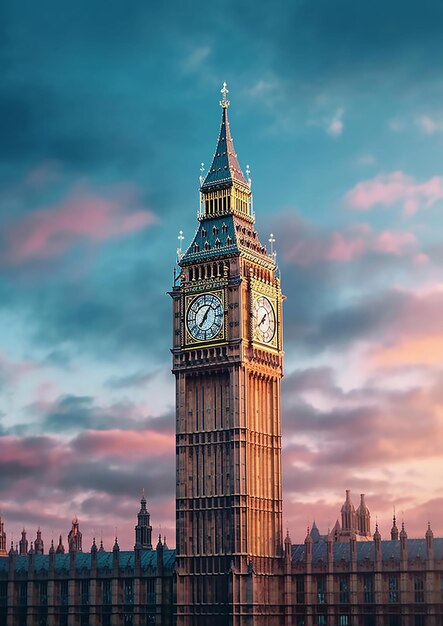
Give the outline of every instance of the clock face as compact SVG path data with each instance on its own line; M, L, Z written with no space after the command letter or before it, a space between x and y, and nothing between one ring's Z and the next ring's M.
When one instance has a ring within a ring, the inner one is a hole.
M215 294L206 294L198 296L194 299L188 309L186 318L188 330L192 337L200 342L214 338L222 328L223 324L223 306L221 301Z
M264 296L259 296L254 302L253 308L254 328L254 334L258 339L260 341L264 343L270 343L274 337L276 327L275 314L274 309L269 299Z

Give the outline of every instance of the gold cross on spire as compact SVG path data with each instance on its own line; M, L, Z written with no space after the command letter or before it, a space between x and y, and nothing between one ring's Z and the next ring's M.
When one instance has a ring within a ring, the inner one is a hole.
M221 102L220 100L220 105L221 107L226 109L229 105L230 103L227 99L227 97L226 97L229 92L227 88L227 85L225 81L221 90L222 96L223 96Z

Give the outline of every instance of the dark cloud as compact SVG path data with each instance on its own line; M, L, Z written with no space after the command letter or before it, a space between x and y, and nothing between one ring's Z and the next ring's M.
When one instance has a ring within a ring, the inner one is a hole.
M113 377L106 381L105 386L112 389L119 389L143 386L153 380L158 373L157 371L151 372L146 372L140 371L134 373L130 375L119 377Z
M175 481L174 474L171 470L171 456L159 461L158 459L144 462L132 463L128 460L124 466L117 469L110 467L111 463L89 462L85 462L73 473L66 472L60 479L59 487L71 493L81 493L88 490L92 490L97 493L104 493L119 497L126 497L128 493L138 494L143 486L154 500L173 498L175 489Z
M51 403L34 403L25 408L32 419L32 423L15 425L10 431L24 433L35 430L45 433L77 433L82 431L93 430L105 431L115 429L125 431L131 430L140 431L148 429L158 432L172 433L174 428L174 419L172 413L166 413L157 417L143 415L135 404L129 401L123 401L106 406L97 405L94 398L87 396L66 395Z

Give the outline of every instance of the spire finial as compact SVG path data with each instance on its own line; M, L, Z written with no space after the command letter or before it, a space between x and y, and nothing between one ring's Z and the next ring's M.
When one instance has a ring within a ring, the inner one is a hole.
M249 164L247 164L246 167L246 172L248 185L251 190L252 185L251 172Z
M177 253L177 258L179 262L180 260L183 255L182 250L182 243L184 239L183 232L184 231L180 230L177 238L179 243L178 242Z
M222 94L222 100L220 101L220 105L223 109L227 109L230 103L227 99L226 95L230 92L228 91L226 82L224 82L223 85L222 89L220 91Z

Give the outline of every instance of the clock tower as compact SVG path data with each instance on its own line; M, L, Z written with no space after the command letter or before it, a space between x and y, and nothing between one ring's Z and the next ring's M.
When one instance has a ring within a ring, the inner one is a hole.
M201 184L201 198L198 228L191 244L179 261L180 273L171 293L173 301L173 372L176 378L176 418L177 626L278 626L283 618L281 582L282 564L282 513L280 383L283 373L282 328L282 297L274 255L267 252L255 230L250 181L245 179L236 155L229 127L227 89L224 83L221 103L221 127L212 164Z

